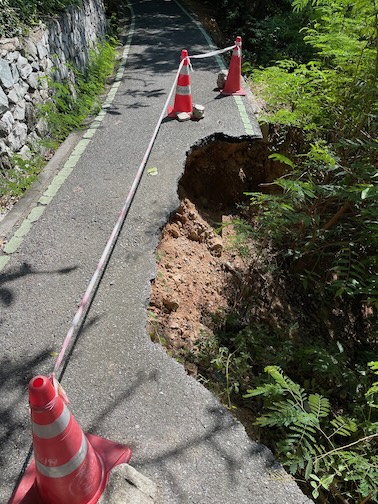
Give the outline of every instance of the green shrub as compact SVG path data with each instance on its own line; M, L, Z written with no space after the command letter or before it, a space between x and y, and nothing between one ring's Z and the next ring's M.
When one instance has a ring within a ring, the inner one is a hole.
M0 0L0 37L11 37L16 36L21 34L24 29L24 24L19 17L18 11L12 6L11 0Z
M0 37L9 37L16 36L27 30L27 27L37 24L39 20L45 16L52 15L70 5L77 5L80 0L47 0L43 1L37 0L0 0Z
M250 194L250 209L234 224L242 230L243 244L252 238L265 264L251 267L251 277L242 278L244 298L221 327L199 351L199 365L223 391L221 395L227 405L240 404L240 394L244 394L247 405L254 411L259 408L257 424L265 429L263 440L271 445L279 458L300 481L307 481L316 502L378 502L377 402L378 386L371 378L378 368L376 361L365 364L375 358L378 329L378 187L377 94L378 72L378 31L376 3L369 0L292 0L295 15L287 16L288 25L280 31L288 41L301 21L300 33L292 37L295 48L285 49L271 27L281 26L280 12L265 16L274 3L267 2L264 14L256 20L251 19L262 2L250 2L245 11L244 30L253 39L252 26L261 28L261 40L270 40L270 49L259 59L265 64L282 57L271 66L257 69L258 55L242 69L251 75L252 89L266 101L260 119L272 125L279 139L271 145L271 158L286 168L287 173L267 186L274 188L273 194L255 192ZM243 3L229 18L234 27L240 21ZM297 144L286 140L299 130L301 139ZM271 307L272 296L279 298L281 310ZM273 276L276 289L269 290L269 274ZM264 377L264 368L271 378L268 384ZM223 0L225 5L235 5L232 0Z
M372 401L367 407L353 409L354 418L332 411L331 402L325 397L317 393L308 394L302 387L293 381L278 366L267 366L265 370L271 378L268 383L250 390L245 394L245 398L264 397L266 411L255 421L256 425L275 429L277 434L275 448L277 454L290 473L309 481L313 497L317 499L324 491L329 492L335 498L350 498L354 502L366 499L370 502L377 502L378 490L378 453L377 438L378 416L374 410L378 405ZM369 398L376 393L375 384L365 392ZM373 362L369 364L372 370L377 370L377 362Z
M85 73L81 73L76 70L71 69L76 78L75 85L70 81L62 83L49 80L49 87L53 92L52 100L39 106L39 113L46 121L50 130L51 136L40 140L41 145L53 150L57 148L59 144L71 131L80 127L88 116L99 111L100 107L100 95L104 90L106 82L114 67L115 59L115 43L113 39L99 44L96 50L91 51L89 64ZM0 196L20 196L31 185L45 164L41 155L34 153L31 160L25 160L16 155L10 161L11 167L1 174L0 183Z
M69 132L81 126L85 118L98 112L100 108L100 95L104 90L107 79L113 70L115 61L115 40L109 40L99 43L96 49L90 52L90 60L87 69L83 74L76 69L70 68L74 77L74 83L68 79L62 83L49 79L49 88L53 91L52 100L40 106L40 114L46 119L53 137L58 140L62 140L67 136Z
M10 160L11 168L4 170L0 177L0 197L5 195L13 197L19 197L37 178L37 176L43 167L45 163L41 155L34 152L32 160L27 160L18 155L14 155Z

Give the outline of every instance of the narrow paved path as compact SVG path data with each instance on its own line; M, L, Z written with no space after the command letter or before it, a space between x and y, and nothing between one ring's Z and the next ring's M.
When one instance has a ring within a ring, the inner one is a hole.
M269 451L249 440L243 429L204 387L186 375L183 368L150 342L146 329L149 286L155 271L154 251L158 241L159 230L177 204L177 181L182 171L186 152L196 141L217 132L239 137L252 132L258 133L248 99L218 98L214 90L218 68L217 59L195 60L192 81L193 100L206 106L206 118L199 122L166 121L162 125L148 164L158 168L158 176L144 176L122 232L84 324L66 361L62 381L70 399L72 411L85 430L128 444L133 448L132 464L159 486L161 504L286 503L300 504L308 501L290 478L278 469ZM0 324L1 346L0 390L0 449L1 470L0 502L7 502L28 454L31 438L27 400L27 383L35 374L51 372L55 359L51 354L59 351L78 304L92 275L149 141L177 68L181 48L187 48L190 54L209 51L208 42L198 27L173 0L134 0L135 25L124 75L114 99L97 129L89 131L65 167L76 165L54 197L48 190L33 210L32 220L40 215L29 231L7 255L0 256L0 266L8 261L0 274ZM30 225L20 222L12 231L25 230Z

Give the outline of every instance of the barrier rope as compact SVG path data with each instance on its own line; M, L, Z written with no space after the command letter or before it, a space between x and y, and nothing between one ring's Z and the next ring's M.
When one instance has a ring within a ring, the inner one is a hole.
M234 44L235 45L222 49L213 51L206 53L188 56L189 59L200 59L214 56L219 55L234 49L235 48L237 48L240 53L240 48L239 46Z
M77 311L65 338L60 352L56 360L51 376L56 390L59 386L59 383L55 377L58 372L70 343L73 336L78 326L82 316L88 304L91 299L99 278L109 259L125 220L131 205L144 172L146 164L163 120L166 116L166 111L174 91L180 73L186 59L190 65L190 59L199 59L211 57L233 50L238 45L234 45L229 47L207 53L188 56L181 61L179 66L173 83L166 100L150 141L146 150L124 204L119 214L110 236L93 275L82 298ZM65 394L61 388L60 393Z

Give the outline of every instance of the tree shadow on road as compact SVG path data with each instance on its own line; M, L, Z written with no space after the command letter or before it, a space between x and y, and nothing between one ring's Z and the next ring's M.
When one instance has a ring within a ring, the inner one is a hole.
M138 446L130 445L135 453L132 465L145 474L159 473L163 479L154 482L160 485L169 485L171 494L175 495L177 502L192 502L187 493L187 485L183 483L182 473L186 471L190 473L204 470L214 480L209 484L215 484L215 478L222 478L227 487L236 489L245 483L245 473L252 470L259 481L253 485L266 484L266 479L283 479L286 475L269 450L264 446L250 441L240 425L224 407L214 401L203 408L190 410L198 427L193 435L193 421L189 421L190 427L186 430L184 417L182 422L175 423L176 413L161 410L161 421L166 431L173 430L172 440L168 437L161 441L161 445L156 448L156 443L152 440L152 450L146 455L146 448L142 455L138 453ZM165 380L158 368L147 372L139 372L131 383L114 397L112 402L99 411L88 427L89 432L97 432L103 430L114 410L131 401L142 392L144 387L151 388L151 383ZM150 446L151 440L144 438L145 446ZM200 469L196 467L197 459L199 462ZM155 435L159 437L159 427Z
M249 460L256 459L258 479L265 477L263 473L274 475L279 473L280 479L285 474L274 459L270 451L263 446L240 439L235 436L236 421L222 406L212 403L200 412L200 417L195 420L198 425L198 434L187 436L182 425L171 425L172 428L177 428L183 440L177 443L174 435L171 443L163 443L158 453L137 458L136 466L143 472L155 472L158 466L159 472L164 474L164 484L169 484L171 492L183 503L188 501L187 488L183 485L181 472L176 470L178 466L188 471L198 470L192 464L193 460L205 458L207 464L214 464L214 468L208 467L209 473L213 478L222 477L229 488L238 488L243 480L242 472L248 470ZM7 453L14 451L27 455L21 473L15 465L12 472L13 480L19 475L17 485L30 460L31 452L31 435L26 435L24 430L30 430L26 395L27 383L43 364L51 355L47 349L43 354L30 357L25 365L24 361L15 364L5 359L1 359L0 378L0 392L5 388L15 391L0 410L2 425L0 437L0 463L9 465L9 457L6 458ZM86 430L90 432L98 432L113 410L126 401L129 402L145 386L150 387L151 383L163 379L158 368L147 372L138 372L134 380L115 397L112 403L98 413ZM25 414L19 414L20 404L24 405ZM9 472L4 482L9 486ZM242 448L235 447L234 442L241 444ZM23 373L26 366L28 370L27 376ZM197 418L198 412L192 411ZM169 417L165 420L170 423Z
M239 437L235 438L235 430L237 423L230 413L221 406L217 407L213 405L206 408L206 419L209 424L197 435L185 440L178 444L172 442L172 446L163 446L161 453L148 458L144 457L138 460L137 464L141 469L161 467L173 494L178 497L179 502L191 502L177 468L190 472L203 470L216 478L222 478L227 487L236 489L245 484L245 478L244 473L249 471L255 473L259 480L264 478L273 479L278 477L282 480L286 476L291 481L289 476L283 471L281 466L277 463L269 449L264 446ZM190 461L206 459L205 465L201 465L202 469L190 465ZM214 482L208 481L209 485Z
M181 49L187 49L190 55L211 51L202 33L190 18L178 11L176 6L165 4L164 13L157 11L152 1L150 6L145 5L140 21L137 15L135 33L132 42L133 46L140 46L140 52L129 59L128 68L146 68L149 72L158 73L165 73L177 70L180 60ZM195 65L196 69L209 69L209 65L219 70L214 58L196 60Z
M31 379L45 370L53 367L52 348L26 358L21 353L17 360L8 358L0 358L0 395L2 399L0 407L0 466L12 466L10 470L0 478L0 486L10 487L13 482L13 490L17 487L31 459L32 453L32 436L28 403L28 384ZM99 317L94 317L81 327L81 335L97 321ZM66 367L73 350L72 347L65 363ZM13 465L8 462L14 460ZM60 377L62 378L65 368ZM12 459L12 452L15 457Z
M32 275L57 274L63 275L64 274L68 274L77 269L77 266L70 267L53 270L34 270L32 266L24 261L18 268L15 268L9 272L0 274L0 304L4 307L10 307L15 300L15 294L12 289L5 285L24 277Z
M51 360L51 350L47 349L41 353L33 354L29 356L21 355L16 359L11 359L3 356L0 360L0 394L1 398L0 413L0 466L4 468L6 467L10 470L2 472L1 479L1 486L8 486L13 483L20 471L20 467L17 467L18 456L21 454L22 458L26 457L22 473L30 458L31 433L28 409L27 384L41 369L46 361Z
M137 392L140 387L149 383L157 380L159 374L157 370L154 370L148 373L141 371L136 375L136 379L131 383L129 387L124 390L114 398L113 402L107 407L100 412L92 421L89 425L87 429L91 433L95 433L101 425L108 417L115 408L125 401L131 399Z

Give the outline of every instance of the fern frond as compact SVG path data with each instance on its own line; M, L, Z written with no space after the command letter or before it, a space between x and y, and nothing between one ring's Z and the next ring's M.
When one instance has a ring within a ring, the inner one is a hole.
M294 426L290 426L290 430L292 431L289 435L288 437L294 441L292 442L298 442L300 443L306 441L304 440L308 440L311 441L315 446L317 443L317 441L313 434L316 434L316 430L314 429L302 426L292 425ZM314 450L311 446L310 452L314 452Z
M266 426L288 426L296 423L301 412L298 408L293 401L287 400L289 401L282 401L273 403L269 408L270 412L257 418L255 425Z
M285 392L285 390L279 385L275 383L274 384L270 383L257 387L253 389L248 389L246 394L242 396L245 398L255 397L256 396L261 395L265 397L275 397L282 396Z
M282 369L278 366L267 366L264 370L272 377L279 386L286 391L291 394L295 401L303 407L304 400L307 400L307 395L304 389L299 385L293 381L283 373Z
M319 394L309 394L308 401L311 412L318 418L328 417L330 410L330 403L328 399L324 397Z
M307 5L317 6L319 2L319 0L293 0L293 2L292 4L294 12L299 12L303 10Z
M335 429L331 435L330 438L336 435L342 435L340 436L348 437L358 430L357 424L351 419L347 417L337 416L330 422Z
M305 428L313 432L317 431L319 428L319 421L317 417L312 412L308 412L304 410L303 410L301 414L300 416L299 414L297 425L303 428Z
M307 464L305 471L305 478L307 481L310 477L310 474L314 472L313 471L314 467L312 458L310 458Z

